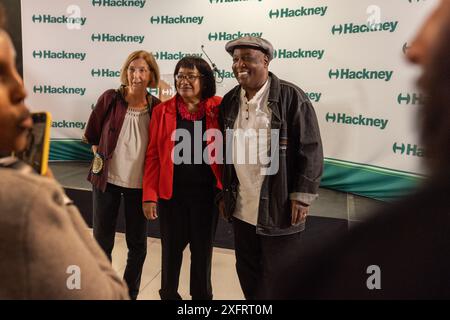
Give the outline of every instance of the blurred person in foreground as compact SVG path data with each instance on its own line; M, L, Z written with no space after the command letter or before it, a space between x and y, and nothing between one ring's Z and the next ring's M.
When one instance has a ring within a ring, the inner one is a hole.
M314 253L314 258L305 272L295 277L291 276L305 260L291 266L283 277L289 277L292 281L276 288L277 298L284 299L450 299L450 101L450 0L441 0L435 11L429 17L421 28L407 53L408 60L423 67L423 73L418 82L421 89L428 97L419 114L421 140L426 150L426 159L429 170L429 176L414 194L394 204L365 223L352 229L347 235L322 251Z
M15 65L15 51L8 35L0 23L0 211L0 299L128 299L127 285L119 278L101 249L92 237L88 228L78 210L66 196L61 186L53 179L32 173L29 167L10 155L14 152L21 152L26 146L28 133L33 124L28 110L24 103L26 95L22 80L17 72ZM3 15L0 6L0 22Z

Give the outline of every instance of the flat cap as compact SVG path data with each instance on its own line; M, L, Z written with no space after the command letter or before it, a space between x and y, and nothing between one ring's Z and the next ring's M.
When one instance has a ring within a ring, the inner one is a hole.
M237 47L249 47L260 50L268 55L269 61L273 59L273 54L274 50L272 44L268 41L264 39L259 37L249 36L245 36L240 38L230 41L225 45L225 50L231 55L233 55L234 49Z

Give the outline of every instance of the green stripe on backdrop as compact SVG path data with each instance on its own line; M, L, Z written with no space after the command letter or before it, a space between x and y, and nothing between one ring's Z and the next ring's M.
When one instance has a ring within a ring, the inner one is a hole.
M383 201L392 201L411 193L417 186L420 182L422 178L416 174L379 167L328 158L326 158L324 172L320 186L328 188L355 194Z
M92 159L92 155L90 145L84 143L80 140L60 139L51 139L49 161L89 161Z
M321 186L327 188L356 194L367 197L385 201L391 201L406 195L415 189L417 185L421 180L420 176L411 173L393 170L380 167L372 166L334 159L326 158L325 161L324 174L322 178ZM61 139L61 140L51 140L50 157L50 161L90 161L92 157L90 146L81 142L81 140L75 140Z

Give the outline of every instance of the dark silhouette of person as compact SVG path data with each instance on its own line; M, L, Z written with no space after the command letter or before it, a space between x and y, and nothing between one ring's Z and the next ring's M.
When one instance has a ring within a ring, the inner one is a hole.
M367 222L352 229L345 235L319 252L310 253L308 259L302 258L300 263L293 264L279 278L289 277L291 281L279 281L281 285L274 289L278 299L450 299L450 101L450 0L442 0L437 8L423 25L407 53L408 60L423 67L423 73L418 82L420 87L428 98L419 113L421 139L426 151L426 159L429 170L428 177L420 188L412 195L384 209Z

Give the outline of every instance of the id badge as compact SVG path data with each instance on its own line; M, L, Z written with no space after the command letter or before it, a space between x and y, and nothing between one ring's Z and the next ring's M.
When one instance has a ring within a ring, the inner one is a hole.
M100 154L96 153L93 160L92 172L95 174L99 174L102 171L103 167L103 159Z

